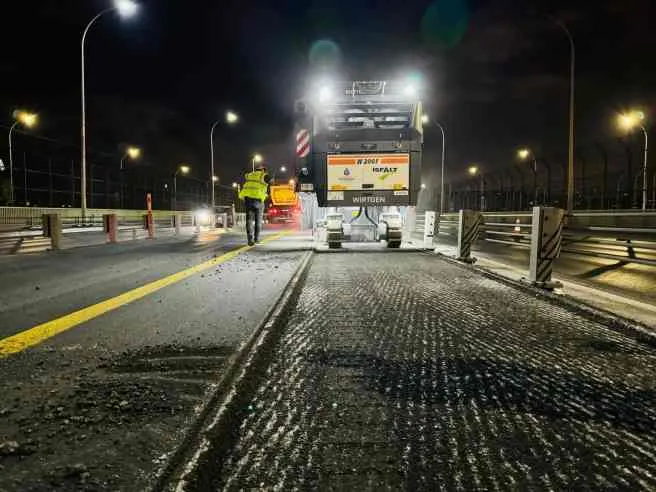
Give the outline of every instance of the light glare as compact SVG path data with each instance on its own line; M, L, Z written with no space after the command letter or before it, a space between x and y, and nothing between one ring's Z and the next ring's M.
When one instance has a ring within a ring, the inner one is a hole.
M227 123L232 124L236 123L239 119L238 115L235 113L231 111L227 111L226 116L226 121Z
M130 0L115 0L114 4L116 9L121 17L128 18L133 17L138 11L139 6L134 2Z
M324 86L320 88L319 95L319 102L324 103L328 101L332 98L332 92L329 86Z
M131 147L133 146L129 147L128 146L127 153L128 157L133 160L134 160L138 159L141 155L141 149L137 147Z
M468 168L469 175L473 176L477 175L479 170L477 166L473 165Z
M641 125L645 117L644 112L635 110L627 113L621 114L618 117L618 123L620 127L627 131L632 129Z
M417 94L417 90L415 86L416 85L410 84L404 88L404 94L409 97L415 97Z
M14 112L14 118L23 125L28 128L32 128L37 124L38 120L38 115L35 113L31 113L27 111L18 110Z
M183 174L188 174L190 171L190 166L184 164L179 167L179 171Z

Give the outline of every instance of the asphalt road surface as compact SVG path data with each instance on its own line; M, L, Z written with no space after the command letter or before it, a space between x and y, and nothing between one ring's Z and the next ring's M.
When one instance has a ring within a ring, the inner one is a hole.
M286 248L284 239L245 250L229 261L221 262L222 255L244 245L242 236L205 234L196 239L167 239L87 248L28 256L0 258L0 340L54 319L60 318L207 261L217 264L106 313L102 313L31 348L0 359L0 491L49 490L144 490L182 437L184 431L232 355L260 323L293 274L304 252L299 248Z
M315 254L304 287L284 322L282 337L271 349L271 364L254 389L237 434L220 438L231 442L228 452L201 463L193 490L258 488L483 489L656 488L656 383L656 351L581 315L442 260L418 253L360 253ZM294 274L311 244L306 238L270 236L265 244L245 249L243 236L204 234L194 239L170 238L0 259L0 490L146 490L171 456L237 350L258 326Z
M461 266L420 253L390 254L315 254L303 290L285 321L269 365L241 409L242 421L237 435L219 435L198 462L188 490L655 490L656 482L656 351L581 315L541 299L529 291L499 283ZM233 439L226 452L226 440Z

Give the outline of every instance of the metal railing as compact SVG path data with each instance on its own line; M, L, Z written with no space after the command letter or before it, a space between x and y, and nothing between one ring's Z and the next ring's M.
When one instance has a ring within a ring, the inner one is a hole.
M142 238L147 236L146 224L144 218L147 212L140 210L115 210L89 209L88 214L84 219L80 216L80 209L0 207L0 254L8 254L44 251L50 248L50 238L44 236L42 223L44 214L58 214L61 218L62 233L67 245L104 244L106 240L104 225L104 215L112 213L117 214L119 240L125 240ZM198 222L196 214L189 212L153 211L153 221L156 231L166 234L176 231L176 217L180 222L179 227L183 229L195 226Z
M562 253L589 256L622 262L656 266L656 212L620 211L584 211L574 213L566 219L566 224L563 232ZM484 224L478 239L479 244L487 242L528 249L530 248L532 228L532 214L527 212L483 212ZM440 216L437 234L437 241L453 242L457 239L458 229L457 214L450 213Z

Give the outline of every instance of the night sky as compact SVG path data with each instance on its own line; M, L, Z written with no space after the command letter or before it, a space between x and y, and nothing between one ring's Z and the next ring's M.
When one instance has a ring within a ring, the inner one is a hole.
M88 39L88 64L89 146L99 159L113 159L127 142L144 146L146 164L169 172L179 161L189 162L198 178L208 176L208 125L230 108L242 117L237 127L217 129L217 164L223 183L235 179L248 165L251 152L262 152L271 166L289 164L292 105L318 67L309 61L312 44L321 39L330 39L341 49L340 73L346 78L392 78L411 70L423 73L428 111L448 127L448 166L455 177L472 161L492 170L509 164L518 145L528 145L558 161L564 159L567 147L567 123L569 47L565 35L542 15L553 14L565 21L577 40L577 138L579 144L614 138L613 115L622 108L638 105L650 112L656 102L656 45L647 24L656 14L656 8L650 0L549 1L473 0L402 1L346 0L271 1L257 0L150 0L142 2L139 17L127 21L110 14L93 27ZM110 0L24 0L2 2L0 20L0 42L4 49L0 61L0 125L8 127L14 107L27 107L42 113L37 134L79 146L79 44L82 28L94 14L110 5ZM439 134L428 128L426 136L426 162L431 165L439 160Z

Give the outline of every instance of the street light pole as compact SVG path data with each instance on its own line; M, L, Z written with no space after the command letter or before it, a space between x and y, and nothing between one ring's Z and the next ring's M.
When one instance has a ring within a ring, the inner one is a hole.
M572 35L563 22L552 16L548 16L554 23L560 27L567 36L570 46L570 90L569 113L569 133L568 156L567 185L567 213L570 215L574 207L574 155L575 133L575 43Z
M644 145L643 168L643 178L642 201L642 210L646 212L647 206L647 199L648 177L647 173L648 153L648 134L644 125L639 125L642 131L644 136Z
M214 155L214 131L216 127L220 122L219 119L212 124L210 134L210 143L211 165L211 169L210 180L212 185L211 188L211 207L212 213L214 213L215 207L215 195L214 182L213 180L215 175L214 168L215 164Z
M446 147L445 130L441 123L435 120L435 122L441 130L442 138L442 144L441 167L441 176L440 199L440 216L444 213L445 195L445 155Z
M86 106L85 83L85 43L88 32L92 25L101 17L107 13L115 10L115 7L111 7L100 12L88 23L83 33L81 44L81 129L81 138L82 142L81 149L81 215L83 219L86 215L87 208L86 191L86 172L87 168L86 149Z
M85 43L88 32L93 24L104 15L115 10L122 16L131 16L135 14L138 8L131 0L115 0L114 6L101 11L88 23L83 33L81 41L81 142L81 215L83 219L86 215L87 208L86 185L87 158L86 145L86 105L85 82Z
M10 192L9 203L13 204L14 200L14 192L13 169L13 153L12 138L13 132L15 128L18 123L18 120L11 125L9 132L8 140L9 148L9 160L10 182Z

